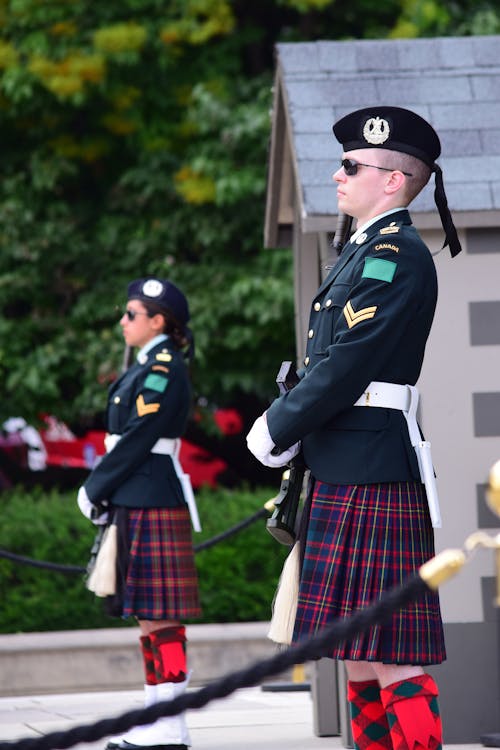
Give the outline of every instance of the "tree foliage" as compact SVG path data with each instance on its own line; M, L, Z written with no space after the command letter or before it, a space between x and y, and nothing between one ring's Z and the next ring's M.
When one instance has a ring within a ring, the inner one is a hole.
M3 4L0 64L2 69L0 110L3 138L3 179L0 188L0 327L0 374L9 400L1 405L4 415L18 413L30 417L47 410L69 420L95 414L103 406L103 387L115 377L122 350L116 306L123 305L126 282L138 276L155 273L177 280L190 298L198 355L196 390L207 398L228 401L241 389L265 395L279 356L293 353L290 254L261 250L270 96L270 73L243 78L234 35L236 19L231 4L222 0L194 0L166 3L148 0L99 4L21 1Z
M18 413L30 419L46 411L72 422L93 418L103 407L105 386L115 377L123 356L116 306L123 306L127 281L154 272L180 284L190 301L197 348L196 393L214 403L233 403L245 392L261 400L274 396L273 376L282 358L293 358L292 264L289 250L262 249L262 236L274 45L275 41L448 33L486 33L499 30L495 5L468 0L452 3L435 0L273 0L110 0L98 4L75 0L0 0L0 115L2 138L2 178L0 189L0 379L3 384L2 417Z

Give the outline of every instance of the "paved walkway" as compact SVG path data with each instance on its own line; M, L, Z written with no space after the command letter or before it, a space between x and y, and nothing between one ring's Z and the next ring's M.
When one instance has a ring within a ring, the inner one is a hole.
M214 701L201 710L188 711L188 723L191 734L193 750L343 750L341 737L315 737L313 729L313 707L310 693L305 691L294 692L264 691L257 687L239 690L227 698ZM51 732L94 723L97 719L113 717L142 706L142 691L117 691L0 698L0 741L7 741L43 735ZM483 750L483 745L447 745L445 750ZM105 744L103 740L97 743L75 745L76 750L101 750Z

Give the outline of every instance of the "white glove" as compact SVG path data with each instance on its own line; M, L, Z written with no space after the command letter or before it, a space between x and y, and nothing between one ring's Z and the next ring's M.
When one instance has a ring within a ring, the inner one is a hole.
M84 486L81 486L78 491L77 502L80 510L85 517L90 520L96 525L103 525L107 523L108 517L108 513L107 511L96 517L97 507L89 499Z
M263 414L256 420L247 436L247 446L250 451L263 465L273 468L277 468L283 466L288 463L291 459L297 455L300 449L300 441L277 455L272 455L272 451L276 446L270 435L265 414Z
M277 455L270 453L265 457L260 459L263 464L269 467L274 468L281 467L289 463L299 452L302 444L299 441Z
M246 438L248 450L260 461L271 452L275 445L270 435L266 419L265 413L257 418L254 423Z

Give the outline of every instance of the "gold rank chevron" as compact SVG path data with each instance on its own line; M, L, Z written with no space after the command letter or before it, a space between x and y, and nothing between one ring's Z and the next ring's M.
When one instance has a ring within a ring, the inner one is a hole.
M378 306L374 306L363 308L356 312L353 307L350 299L345 306L343 311L348 327L351 328L362 321L373 318Z
M160 407L160 403L154 403L146 404L141 393L136 400L136 405L139 418L148 414L157 412Z

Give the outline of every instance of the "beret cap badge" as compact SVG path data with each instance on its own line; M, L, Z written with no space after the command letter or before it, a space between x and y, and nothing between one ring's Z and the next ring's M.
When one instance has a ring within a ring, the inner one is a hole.
M129 283L127 289L127 299L131 300L136 299L148 303L152 303L177 321L177 323L187 330L186 326L190 318L188 302L183 292L170 281L166 279L149 276L137 279Z
M388 121L378 116L368 118L365 123L363 129L363 137L369 144L379 145L388 140L390 135L390 129Z
M162 283L158 280L154 279L149 279L144 283L142 288L142 292L145 296L153 298L159 297L162 293L164 288Z

